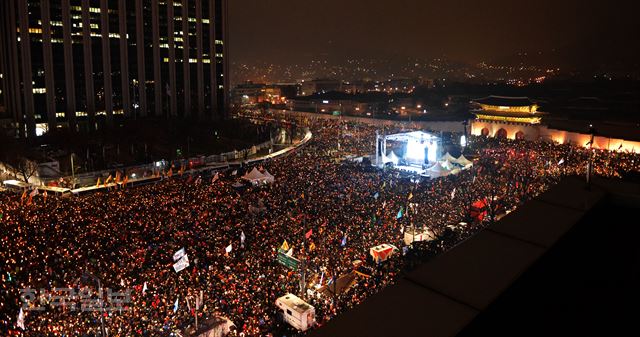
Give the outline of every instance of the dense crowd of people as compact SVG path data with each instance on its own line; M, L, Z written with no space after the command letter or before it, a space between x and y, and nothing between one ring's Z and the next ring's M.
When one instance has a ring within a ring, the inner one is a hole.
M65 198L36 196L28 206L20 194L0 193L0 261L0 333L27 336L99 336L102 320L110 336L168 336L195 324L196 314L200 321L216 316L228 317L238 327L234 334L250 336L289 335L296 332L277 319L275 299L289 292L300 295L300 274L276 262L277 252L285 240L296 258L305 261L306 288L324 287L353 270L354 260L368 261L369 248L385 242L403 248L403 232L407 226L428 228L439 238L400 252L386 263L374 267L370 278L358 277L353 285L336 295L304 296L315 308L319 326L390 284L417 261L434 256L481 229L487 223L548 189L564 176L585 173L587 162L592 162L593 173L614 178L631 171L640 171L640 157L636 154L601 151L549 143L474 137L464 153L474 159L473 167L458 174L430 180L409 178L393 170L374 170L355 163L336 161L346 155L366 155L375 147L375 128L369 125L317 120L308 122L314 137L308 144L287 155L259 165L276 177L276 183L239 189L232 185L239 177L228 171L213 177L174 176L152 184ZM125 301L104 311L106 293L98 310L81 310L78 298L60 298L60 288L78 289L82 283L98 290L88 274L100 278L102 287L129 294ZM173 254L184 247L191 265L179 272L173 271ZM470 213L472 203L483 202L485 218ZM16 326L21 307L24 329ZM24 289L37 289L35 296L25 296Z

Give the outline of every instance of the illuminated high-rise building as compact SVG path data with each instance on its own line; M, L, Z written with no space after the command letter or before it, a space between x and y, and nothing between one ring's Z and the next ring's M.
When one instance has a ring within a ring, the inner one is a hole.
M225 51L227 47L227 0L1 0L0 8L0 120L10 121L11 127L20 136L32 137L54 128L69 128L73 130L95 130L123 118L173 118L216 119L224 117L227 105L228 67Z

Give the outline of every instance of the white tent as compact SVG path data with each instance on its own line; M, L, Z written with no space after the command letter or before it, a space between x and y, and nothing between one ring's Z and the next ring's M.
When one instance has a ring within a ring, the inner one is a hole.
M474 163L463 156L465 155L461 155L459 158L456 159L455 158L453 162L458 164L462 166L463 167L467 167L465 166L471 165Z
M454 164L456 163L449 160L442 160L439 162L442 166L442 167L448 170L452 170L458 167Z
M447 161L452 163L456 163L457 161L458 160L454 157L448 152L440 159L443 161Z
M444 167L442 165L439 161L436 164L426 170L426 172L430 177L435 178L448 175L450 171Z
M249 173L246 174L241 178L247 180L254 184L257 184L263 182L269 183L273 183L275 179L275 177L265 170L265 172L261 173L257 168L253 168Z
M253 182L258 182L266 179L265 175L261 173L258 169L254 167L252 171L244 175L242 178L243 179Z
M275 181L275 177L272 175L265 169L263 174L265 178L264 181L268 182L269 183L273 183Z

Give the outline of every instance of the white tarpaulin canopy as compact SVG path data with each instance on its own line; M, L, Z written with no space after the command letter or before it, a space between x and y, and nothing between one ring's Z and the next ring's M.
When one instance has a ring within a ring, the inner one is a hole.
M256 168L254 167L250 172L246 174L242 177L243 179L251 181L264 179L264 175Z
M275 181L275 177L272 175L265 169L264 173L265 181L269 183L273 183Z
M448 175L451 172L444 167L443 167L441 163L437 161L437 163L425 171L431 177L435 178Z
M440 159L443 161L447 161L452 163L456 163L457 161L458 160L454 157L448 152Z
M241 178L247 180L253 183L265 182L269 183L273 183L275 179L273 175L272 175L267 171L265 169L265 173L261 173L258 169L254 167L249 173L246 174Z
M465 155L462 155L458 158L453 160L452 162L456 163L462 166L463 167L465 167L471 164L473 164L474 163L463 156Z
M449 160L442 160L439 162L442 166L442 167L448 170L452 170L456 168L458 168L457 167L454 162L453 162Z
M250 172L245 174L242 178L243 179L253 182L257 182L261 181L265 179L265 177L257 168L253 168Z

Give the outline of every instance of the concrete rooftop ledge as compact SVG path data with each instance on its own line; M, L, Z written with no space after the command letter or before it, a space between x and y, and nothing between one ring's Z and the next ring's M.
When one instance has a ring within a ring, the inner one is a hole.
M537 200L565 208L571 208L577 210L587 211L596 205L603 198L606 193L606 190L600 186L594 184L588 189L585 179L582 177L567 177L554 187L538 196Z
M428 328L430 337L442 337L451 336L471 322L474 317L478 314L477 310L456 302L442 295L414 283L408 280L402 279L398 283L387 288L382 292L374 295L367 299L364 304L342 314L339 318L331 321L325 326L311 332L309 336L379 337L400 336L412 337L425 336L422 328Z
M532 200L519 208L515 211L504 217L499 221L489 226L487 230L542 247L549 248L576 223L584 216L585 211L578 210L571 208L567 208L537 200ZM536 225L531 224L532 219L538 220Z

